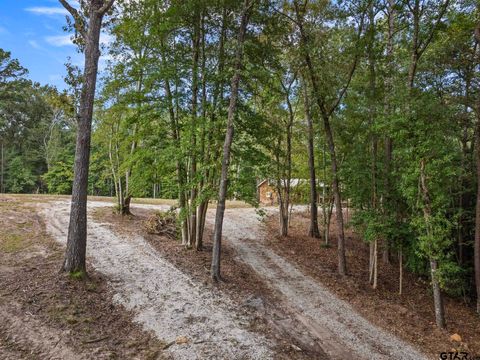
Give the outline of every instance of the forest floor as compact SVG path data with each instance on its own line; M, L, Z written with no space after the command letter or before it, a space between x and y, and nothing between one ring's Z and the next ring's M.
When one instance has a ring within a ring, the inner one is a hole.
M109 201L89 201L88 257L90 280L83 282L57 274L68 225L69 201L63 198L1 197L0 224L5 228L0 239L0 319L8 325L0 329L0 358L30 358L30 350L56 358L108 358L131 358L130 354L136 354L138 358L217 359L411 359L438 358L439 353L461 346L472 354L479 349L480 321L471 310L459 301L447 299L448 332L435 330L427 283L406 274L405 295L400 298L395 293L395 265L382 268L379 288L375 293L367 284L363 260L365 245L351 233L347 233L349 276L342 278L335 275L336 257L335 248L322 248L318 241L303 236L308 220L301 208L295 211L289 238L277 237L275 210L268 207L266 217L260 217L254 209L235 203L226 210L222 251L222 282L216 286L210 282L211 232L214 220L214 209L208 211L204 251L185 250L177 241L145 233L143 222L154 211L167 209L170 203L132 204L133 216L122 217L114 215ZM18 232L25 240L25 245L10 245ZM24 323L48 336L39 337L23 328ZM454 333L461 334L463 344L452 342L449 336Z
M133 314L114 301L114 294L103 275L91 269L87 280L75 279L59 273L64 250L46 231L44 222L34 201L2 196L0 200L0 358L7 360L30 359L109 359L122 358L154 359L161 358L165 344L133 321Z
M422 359L427 357L407 343L373 325L362 317L346 303L339 299L313 278L300 272L294 265L267 246L265 227L255 210L251 208L231 208L226 211L224 230L225 237L222 270L224 281L214 290L221 291L240 307L250 305L255 311L256 324L250 327L252 331L259 332L274 343L275 357L284 354L287 358L296 357L327 359L343 359L347 358L364 359ZM207 231L204 251L199 253L183 249L177 242L160 237L146 234L142 227L142 223L147 217L152 208L148 206L133 207L134 216L122 218L112 214L111 209L97 210L95 217L111 225L111 229L118 234L133 236L140 234L166 259L205 287L209 288L209 264L211 245L209 241L214 218L214 211L209 211L207 218Z
M356 311L373 324L408 342L433 358L438 358L440 352L457 351L468 351L470 358L480 358L480 318L475 312L472 304L467 304L461 299L444 296L446 314L447 330L439 330L435 325L433 302L429 280L404 271L403 294L398 296L399 273L398 262L392 258L389 264L384 264L379 253L379 272L378 287L375 291L368 282L368 267L369 247L348 225L345 232L347 253L348 276L343 278L337 274L337 241L333 235L328 248L323 245L323 240L310 238L306 234L309 223L309 214L303 210L292 217L288 237L278 236L278 218L272 214L265 221L266 230L270 235L266 238L267 246L294 265L304 274L321 283L337 297L350 304ZM462 340L458 342L451 339L452 334L459 334ZM332 236L335 231L335 221L333 218Z

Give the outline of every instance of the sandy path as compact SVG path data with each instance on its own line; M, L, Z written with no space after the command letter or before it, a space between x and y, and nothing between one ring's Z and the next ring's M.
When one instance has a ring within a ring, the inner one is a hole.
M293 265L270 249L262 244L263 233L261 223L254 209L227 209L223 229L227 242L237 250L240 259L252 267L279 295L282 301L304 327L304 331L309 332L312 337L316 338L325 352L333 359L427 359L411 346L392 335L378 328L359 315L350 305L339 299L328 290L312 278L305 275ZM214 212L209 212L207 222L211 226L214 222Z
M164 259L141 237L119 237L109 230L107 226L96 222L90 216L88 228L88 244L87 255L92 265L100 272L107 275L116 294L114 299L135 312L135 320L143 324L146 329L154 331L159 338L168 342L174 341L178 336L186 336L190 342L180 345L174 344L168 350L174 359L269 359L274 357L266 339L247 330L243 324L248 324L248 319L238 313L233 303L217 292L209 290L194 283L190 278ZM42 212L46 219L47 229L59 242L65 243L69 217L69 201L46 203ZM102 202L89 202L89 209L98 206L111 206Z
M77 353L66 344L64 340L66 334L42 324L32 315L23 314L19 309L18 304L0 304L0 323L1 325L0 334L3 332L9 335L0 336L0 358L6 360L16 360L26 358L38 358L56 360L68 359L75 360L83 360L87 358ZM2 339L7 339L3 344Z

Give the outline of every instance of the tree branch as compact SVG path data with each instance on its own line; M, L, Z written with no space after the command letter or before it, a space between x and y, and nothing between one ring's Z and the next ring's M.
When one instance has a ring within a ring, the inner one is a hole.
M345 85L342 89L337 99L332 107L328 111L327 116L330 117L337 108L341 102L350 84L356 69L358 63L359 55L357 47L360 42L361 36L363 30L365 14L365 10L362 14L358 32L357 36L356 47L356 53L348 75L347 81Z
M435 22L427 39L426 39L424 44L419 44L419 48L418 53L419 57L421 56L428 46L429 44L432 40L436 30L448 7L450 0L446 0L442 7L441 7L437 18Z
M59 1L67 11L71 14L74 19L75 23L75 28L85 40L86 34L84 26L84 22L78 11L73 7L69 4L67 0L59 0Z
M113 5L113 4L115 0L109 0L96 12L100 15L103 15L110 10Z
M64 7L74 18L75 19L79 18L79 14L77 10L70 5L67 0L59 0L59 1Z

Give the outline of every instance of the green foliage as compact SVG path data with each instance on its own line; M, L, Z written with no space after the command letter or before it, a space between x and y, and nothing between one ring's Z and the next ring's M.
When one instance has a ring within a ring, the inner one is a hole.
M34 191L36 183L35 181L36 179L31 168L27 166L23 157L19 156L16 156L10 160L8 166L8 175L6 183L6 188L10 191L14 193L22 193Z
M46 182L49 193L54 194L71 194L73 179L73 163L68 164L63 162L58 162L53 165L49 170L49 171L42 176L43 180Z
M324 109L333 107L340 94L345 94L329 117L333 132L342 194L354 206L352 223L365 241L384 240L392 250L402 250L407 269L427 277L430 258L438 261L441 287L455 296L469 291L472 274L473 249L472 244L476 187L474 145L479 88L478 47L471 33L478 19L478 5L472 0L457 2L438 18L442 2L424 1L417 35L422 48L413 53L415 29L413 9L398 1L393 16L393 37L389 39L388 2L349 1L315 1L301 2L305 39L300 37L294 2L255 2L245 43L238 105L234 121L235 135L230 162L228 196L257 205L256 188L257 179L309 178L304 91L311 99L317 180L332 188L331 158L324 137ZM231 80L233 73L241 1L174 1L158 6L158 1L147 0L140 2L117 0L121 16L112 18L108 29L113 38L95 109L89 183L89 194L145 197L186 198L178 217L180 223L192 215L198 205L217 198ZM70 193L76 125L75 118L82 80L80 68L68 64L66 82L71 88L67 94L25 80L26 70L7 52L0 49L0 140L5 150L5 190L11 192L47 191L51 193ZM295 202L308 203L309 183L291 189ZM306 71L310 65L318 83L316 94ZM305 52L311 54L311 64L306 65ZM426 190L419 185L423 174Z
M85 280L87 277L87 275L85 271L81 270L77 271L75 271L71 272L68 274L71 279L76 280Z

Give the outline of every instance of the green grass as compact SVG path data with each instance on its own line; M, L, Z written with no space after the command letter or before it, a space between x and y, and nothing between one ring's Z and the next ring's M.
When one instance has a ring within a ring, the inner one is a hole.
M87 275L85 271L81 270L79 271L74 271L69 273L69 277L72 279L77 280L82 280L86 279Z
M29 244L23 236L18 234L14 234L10 233L11 234L3 234L0 238L0 248L3 252L8 253L14 253L22 250L26 248Z

